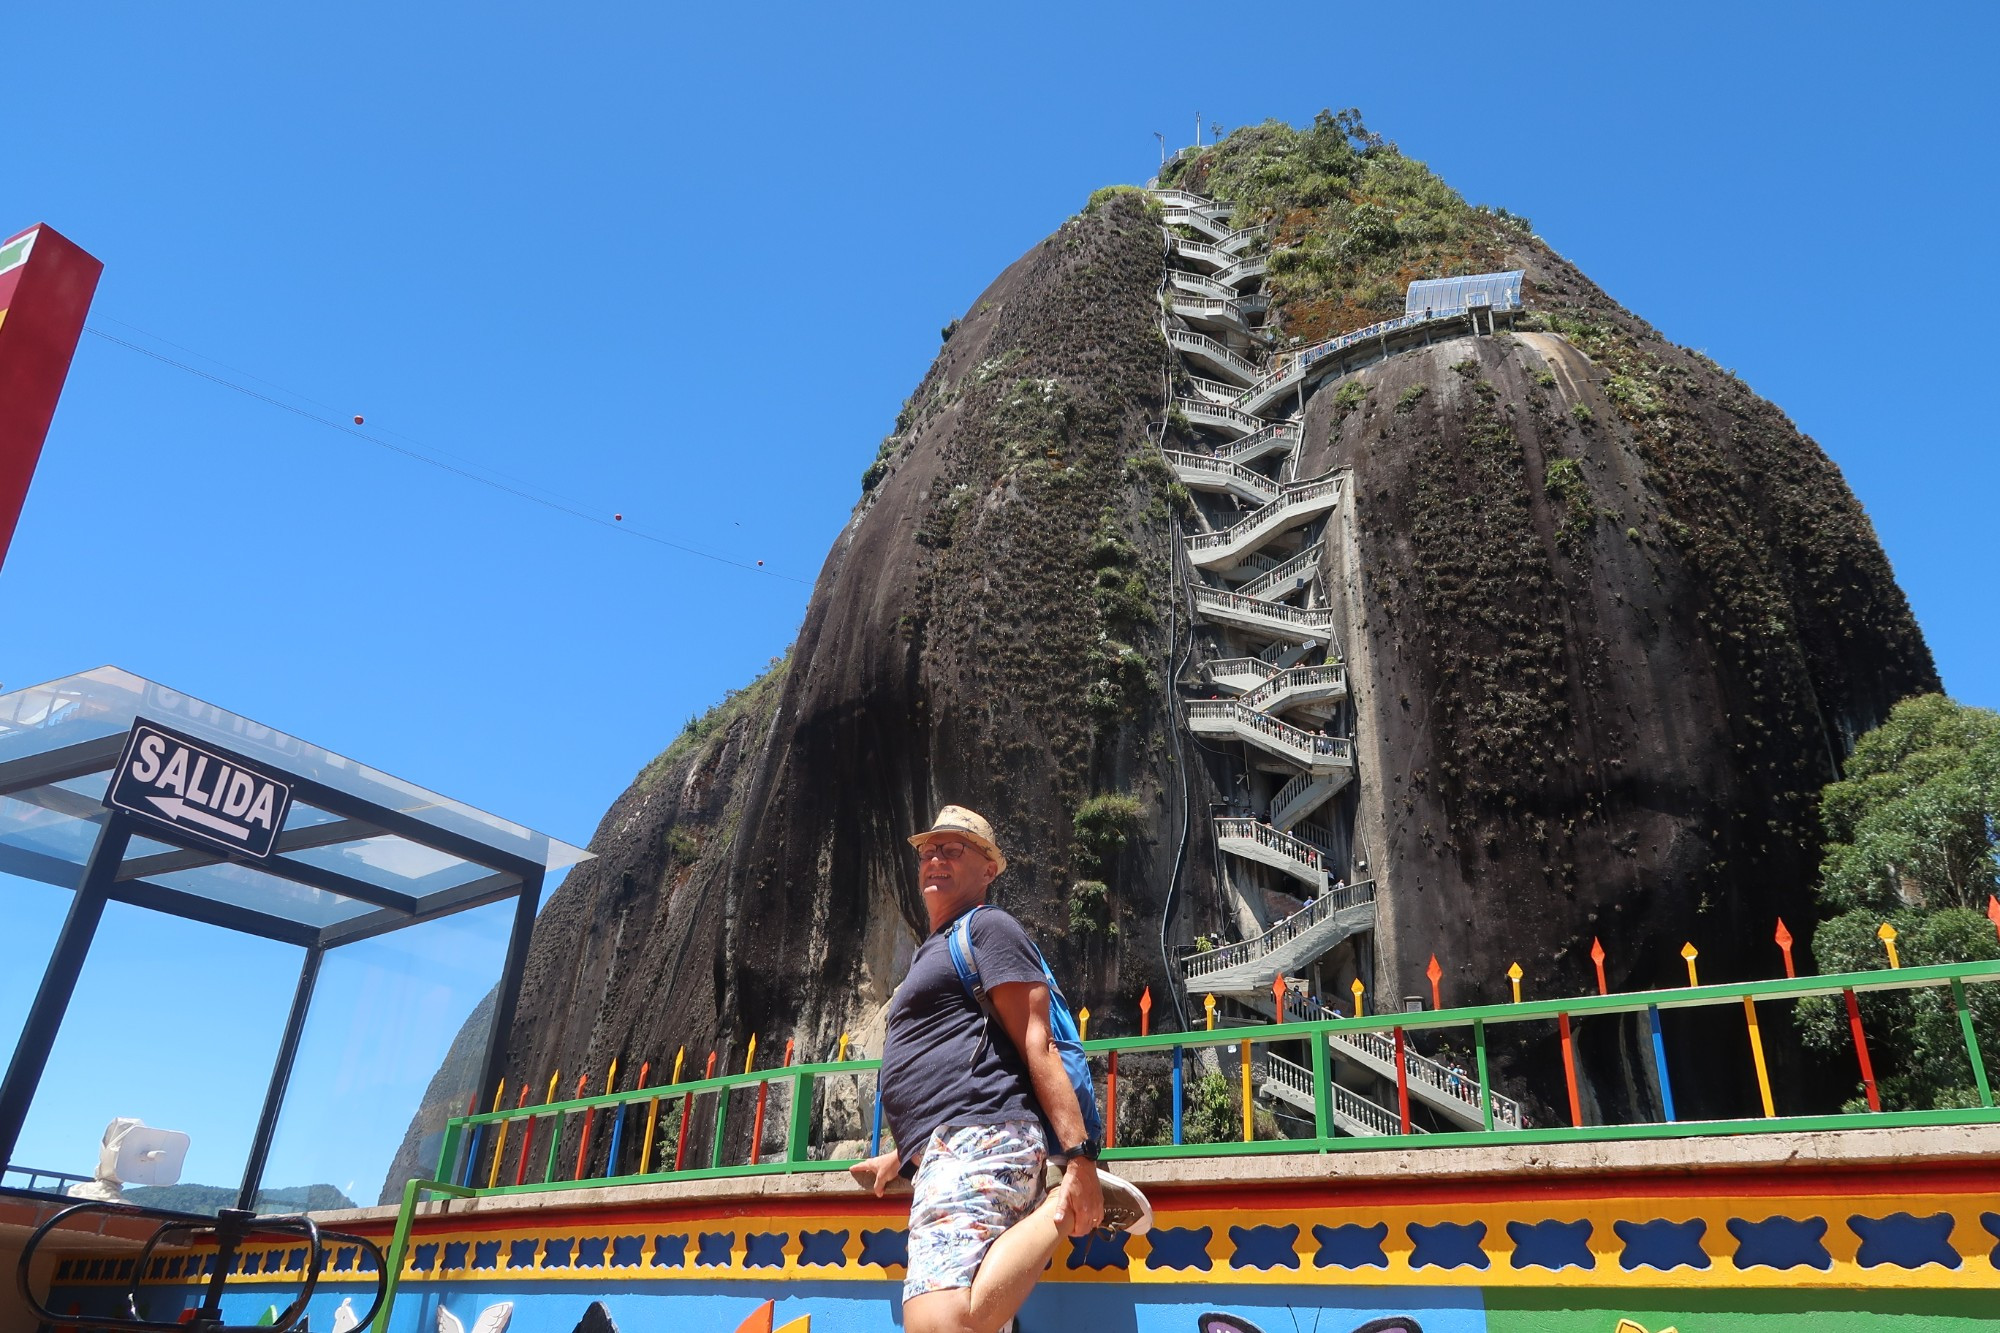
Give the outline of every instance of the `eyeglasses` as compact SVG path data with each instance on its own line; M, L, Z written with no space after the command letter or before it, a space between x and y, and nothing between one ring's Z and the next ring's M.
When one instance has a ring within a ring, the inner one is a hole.
M920 863L934 855L955 863L965 856L968 851L973 850L968 844L961 842L948 842L936 841L923 844L916 850Z

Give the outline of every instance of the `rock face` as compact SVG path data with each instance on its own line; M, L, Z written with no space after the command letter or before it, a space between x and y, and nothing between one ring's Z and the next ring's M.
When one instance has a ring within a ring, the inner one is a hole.
M1475 210L1345 115L1302 133L1267 124L1175 164L1166 183L1209 192L1273 223L1267 333L1320 339L1400 310L1404 282L1445 273L1524 268L1527 312L1511 332L1445 338L1314 387L1290 477L1347 472L1320 571L1349 667L1356 776L1339 815L1378 890L1371 977L1379 995L1427 994L1422 968L1437 955L1447 1004L1502 1000L1508 963L1522 963L1530 996L1593 990L1590 941L1603 939L1613 988L1674 983L1692 940L1707 980L1769 974L1773 917L1807 938L1818 845L1813 802L1853 741L1904 695L1938 687L1932 660L1865 516L1825 454L1728 372L1663 340L1507 215ZM1223 936L1245 913L1227 897L1209 816L1232 796L1233 763L1180 729L1173 702L1206 692L1180 533L1233 518L1180 489L1159 448L1199 447L1168 397L1183 374L1160 335L1163 253L1157 205L1128 192L1094 202L1006 271L957 323L864 480L864 494L821 572L797 644L768 674L695 723L613 805L581 866L542 912L510 1048L509 1079L674 1059L796 1041L800 1058L826 1058L844 1032L875 1054L880 1013L923 927L906 838L948 801L991 817L1013 860L994 896L1035 930L1098 1035L1132 1030L1142 986L1172 1025L1171 957L1202 933ZM1605 1116L1634 1112L1650 1094L1634 1033L1582 1031L1584 1095ZM1739 1109L1737 1079L1674 1089L1684 1116ZM1502 1053L1502 1068L1535 1105L1544 1056ZM1689 1025L1673 1037L1690 1049L1716 1038ZM827 1112L858 1132L852 1106Z

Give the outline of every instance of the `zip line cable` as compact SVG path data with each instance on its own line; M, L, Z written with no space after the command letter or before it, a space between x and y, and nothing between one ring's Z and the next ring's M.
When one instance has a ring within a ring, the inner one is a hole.
M318 414L88 324L86 331L104 340L322 426L356 438L450 474L567 515L692 556L726 565L751 573L811 587L806 580L673 541L578 507L583 502L534 494L519 487L541 488L535 483L494 472L501 480L478 474L419 449L401 445L372 432ZM286 393L291 392L247 372L237 372ZM493 472L482 465L461 459L470 466ZM301 395L293 395L309 402L317 401ZM113 321L142 333L135 326ZM162 337L158 341L179 347ZM181 348L199 357L204 354Z

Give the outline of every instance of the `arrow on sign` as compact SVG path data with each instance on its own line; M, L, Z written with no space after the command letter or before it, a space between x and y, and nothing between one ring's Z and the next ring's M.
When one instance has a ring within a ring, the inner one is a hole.
M248 841L249 831L224 819L209 814L178 797L163 797L149 795L146 799L161 810L169 819L197 824L228 835L240 841Z

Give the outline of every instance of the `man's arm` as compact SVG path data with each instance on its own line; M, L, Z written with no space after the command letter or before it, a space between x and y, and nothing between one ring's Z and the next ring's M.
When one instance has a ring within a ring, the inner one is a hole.
M1014 982L993 986L987 994L1006 1034L1024 1058L1036 1098L1062 1145L1079 1144L1085 1137L1084 1116L1049 1029L1049 991L1042 983ZM1103 1204L1094 1161L1080 1156L1069 1158L1065 1166L1062 1201L1055 1220L1066 1223L1070 1236L1083 1235L1095 1229L1103 1218Z

